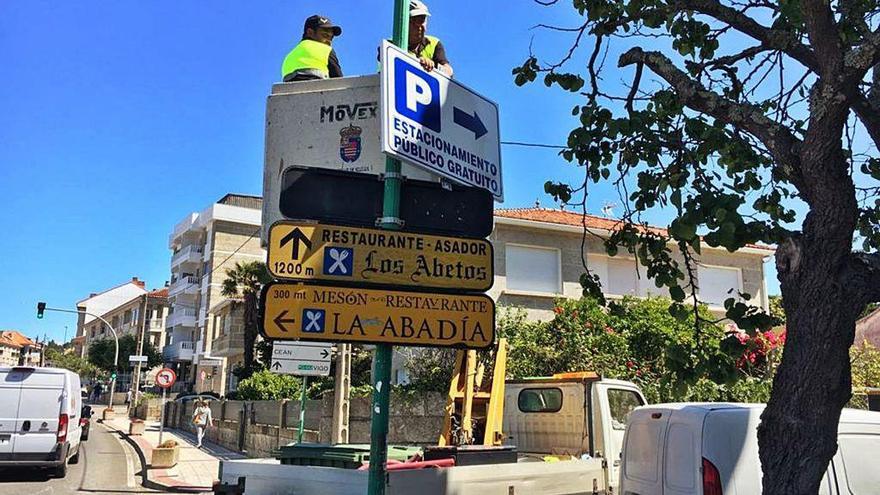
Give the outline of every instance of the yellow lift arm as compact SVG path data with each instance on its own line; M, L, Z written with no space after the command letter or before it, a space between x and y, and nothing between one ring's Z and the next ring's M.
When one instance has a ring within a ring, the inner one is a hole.
M438 442L438 446L445 446L478 444L486 446L501 446L503 441L502 426L506 369L507 347L506 339L498 339L491 379L484 383L485 366L478 362L476 350L459 350L456 354L456 362L446 404L444 426Z

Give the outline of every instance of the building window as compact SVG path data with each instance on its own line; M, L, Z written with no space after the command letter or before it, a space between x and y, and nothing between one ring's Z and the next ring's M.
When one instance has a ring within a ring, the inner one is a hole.
M506 244L505 249L506 283L508 289L514 291L532 292L552 294L561 294L560 266L560 251L554 248L544 248Z
M117 316L113 316L111 320L111 325L114 329L119 327L119 318L117 314Z
M723 306L726 299L730 298L739 299L738 292L742 292L742 283L740 270L736 268L720 267L698 265L698 274L699 298L704 303L714 306Z
M669 294L664 290L661 291L647 275L647 269L633 258L621 258L598 255L588 255L588 269L599 277L603 293L612 296L638 296L643 297L663 295Z
M124 313L123 318L123 323L126 324L131 323L132 319L132 314L130 310L126 310Z
M636 261L629 259L622 259L608 258L606 263L607 265L607 292L610 294L623 296L628 295L637 295L639 292L639 282Z

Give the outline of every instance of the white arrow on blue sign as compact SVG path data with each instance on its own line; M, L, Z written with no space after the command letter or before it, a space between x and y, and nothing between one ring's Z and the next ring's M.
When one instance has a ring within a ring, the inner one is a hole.
M383 153L419 166L460 183L489 190L497 201L503 201L498 105L434 69L431 73L424 71L417 60L386 40L382 46L382 135Z

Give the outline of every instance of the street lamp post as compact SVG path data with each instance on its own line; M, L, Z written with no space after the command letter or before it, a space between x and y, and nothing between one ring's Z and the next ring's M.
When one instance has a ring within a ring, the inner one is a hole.
M72 310L57 308L53 308L47 307L44 302L40 302L37 307L38 309L38 318L42 318L43 311L51 311L76 314L81 314L91 316L100 320L110 329L114 337L115 348L114 359L114 370L118 371L119 344L117 332L110 323L100 316L86 311ZM115 390L115 384L116 380L114 377L111 381L111 385L108 409L113 409L113 401Z

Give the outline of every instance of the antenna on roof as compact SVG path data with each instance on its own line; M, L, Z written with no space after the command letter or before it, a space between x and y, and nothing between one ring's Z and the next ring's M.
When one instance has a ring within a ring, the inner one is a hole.
M613 202L605 202L601 210L603 215L607 217L612 217L615 215L614 214L613 210L618 206L617 203Z

